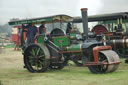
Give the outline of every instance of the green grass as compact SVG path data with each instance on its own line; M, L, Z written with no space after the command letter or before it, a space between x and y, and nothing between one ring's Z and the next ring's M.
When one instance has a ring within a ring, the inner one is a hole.
M122 63L121 63L119 68L116 72L104 74L93 74L89 71L87 67L77 67L74 65L68 66L61 70L48 70L47 72L43 73L31 73L27 71L27 70L23 68L23 64L22 57L21 53L17 51L12 51L12 49L7 49L6 53L8 51L10 52L5 54L0 54L0 61L1 59L0 66L0 79L4 85L128 85L128 64ZM4 55L9 55L7 56L2 56ZM122 61L124 61L123 59ZM11 56L12 55L14 56ZM1 58L2 57L4 58Z
M14 48L15 46L15 44L11 44L11 45L4 46L7 48Z

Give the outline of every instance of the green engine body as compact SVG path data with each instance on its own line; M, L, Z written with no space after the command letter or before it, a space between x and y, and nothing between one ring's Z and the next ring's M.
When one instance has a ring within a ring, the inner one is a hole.
M74 33L66 36L61 36L53 37L52 40L56 46L60 47L61 48L65 48L65 51L82 51L82 42L76 40L75 37L76 34ZM45 35L40 35L37 40L37 43L40 43L45 45L44 36Z

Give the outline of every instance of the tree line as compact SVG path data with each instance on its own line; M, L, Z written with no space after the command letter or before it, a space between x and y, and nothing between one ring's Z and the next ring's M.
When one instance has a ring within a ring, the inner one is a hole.
M1 25L0 26L0 33L8 33L8 36L11 36L12 31L12 27L10 26L6 23L7 24Z

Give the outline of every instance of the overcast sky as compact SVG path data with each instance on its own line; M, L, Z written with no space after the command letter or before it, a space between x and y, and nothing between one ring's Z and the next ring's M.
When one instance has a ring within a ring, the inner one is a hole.
M81 14L80 9L83 8L88 8L88 11L89 15L100 14L106 13L121 12L127 11L128 13L128 0L0 0L0 24L4 24L8 22L10 19L15 18L21 18L19 19L28 18L41 17L46 16L58 14L66 14L72 16L80 16Z

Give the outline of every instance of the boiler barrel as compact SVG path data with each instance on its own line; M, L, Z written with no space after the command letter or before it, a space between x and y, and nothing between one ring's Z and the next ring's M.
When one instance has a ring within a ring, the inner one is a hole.
M116 39L106 42L109 44L114 48L128 48L128 39Z

